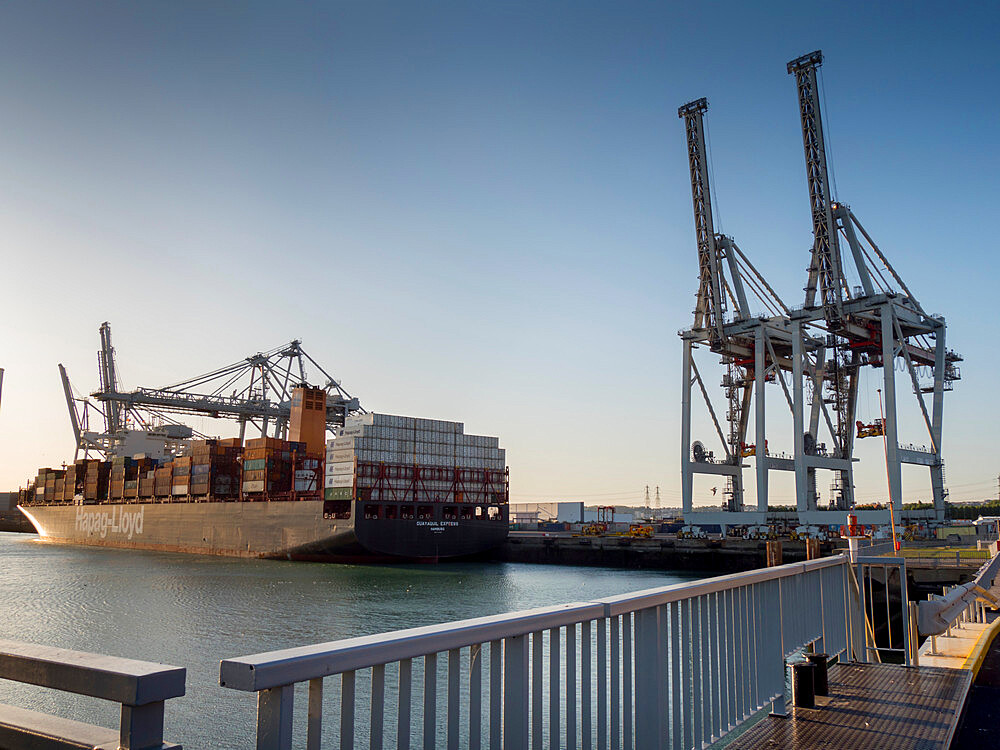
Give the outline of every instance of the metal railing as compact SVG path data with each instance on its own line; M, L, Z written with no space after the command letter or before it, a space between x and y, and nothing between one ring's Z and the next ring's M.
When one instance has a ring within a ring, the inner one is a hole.
M931 653L937 653L935 637L943 633L950 635L952 626L966 622L986 623L986 606L997 608L998 601L990 591L1000 573L1000 554L993 556L982 565L971 582L944 588L941 596L930 595L927 601L918 603L917 626L919 634L931 637Z
M811 644L829 654L865 660L865 643L857 643L859 609L848 558L843 555L594 600L398 631L224 660L220 668L221 686L257 693L257 749L285 750L304 734L306 748L318 750L324 737L324 678L339 676L338 696L327 696L327 703L339 706L338 728L327 727L327 742L336 737L340 748L354 748L360 739L366 747L502 749L556 747L614 750L655 748L699 748L727 734L765 708L784 713L786 658ZM293 715L295 684L308 683L308 709L305 718Z
M181 750L181 745L163 742L164 704L166 700L185 695L186 669L161 664L10 641L0 640L0 678L107 700L121 704L121 719L118 731L33 711L0 704L0 748L26 747L51 749L91 747L106 750Z
M907 558L882 556L859 556L856 560L856 572L861 600L861 609L866 615L864 626L869 629L873 623L883 621L885 626L883 632L876 632L873 627L868 635L866 648L869 656L881 662L884 657L897 658L909 667L913 663L916 645L913 641L913 632L910 624L911 616L907 585ZM894 591L898 592L897 615L893 615ZM885 621L876 610L884 607ZM897 577L895 585L890 582L894 572Z
M926 569L934 569L945 568L970 570L983 562L983 557L964 556L957 552L948 556L934 555L906 554L905 558L911 566Z

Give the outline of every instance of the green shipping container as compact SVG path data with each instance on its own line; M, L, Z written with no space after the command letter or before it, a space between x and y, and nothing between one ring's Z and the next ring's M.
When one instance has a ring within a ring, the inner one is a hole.
M243 466L244 470L262 470L275 468L284 463L282 462L278 462L272 459L251 459L243 461Z
M325 488L324 500L352 500L352 487L340 487L338 488Z

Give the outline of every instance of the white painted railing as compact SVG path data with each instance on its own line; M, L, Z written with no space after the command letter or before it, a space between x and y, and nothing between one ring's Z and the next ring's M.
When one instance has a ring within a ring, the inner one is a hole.
M838 556L582 602L392 632L225 660L220 665L221 686L258 693L257 748L290 749L293 734L313 750L335 738L340 748L368 747L502 749L556 747L607 750L698 747L720 738L763 709L784 712L785 658L810 644L831 655L847 652L864 659L864 644L853 644L857 612L847 557ZM339 675L339 726L323 731L324 678ZM308 681L308 712L293 722L294 685Z
M945 633L950 635L952 626L967 622L985 623L987 619L986 614L986 607L996 608L998 604L997 600L990 590L1000 574L1000 555L994 555L982 565L971 582L946 588L942 596L932 596L926 601L919 603L916 618L916 628L920 635L936 636ZM932 640L929 653L936 654L936 642Z
M85 747L100 750L181 750L181 745L163 741L165 701L185 695L186 670L179 667L0 639L0 678L101 699L121 704L120 724L117 730L92 725L22 708L0 704L0 747L54 750L80 750Z

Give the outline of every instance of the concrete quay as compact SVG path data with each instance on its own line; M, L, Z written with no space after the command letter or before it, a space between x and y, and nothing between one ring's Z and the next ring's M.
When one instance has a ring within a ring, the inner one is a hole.
M492 559L508 562L680 570L691 570L722 573L750 570L766 566L766 542L762 540L747 540L739 538L711 539L679 539L672 535L655 535L649 539L614 535L592 536L575 535L569 532L512 531L505 543L491 554ZM805 542L782 540L783 562L797 562L806 560ZM824 541L819 550L823 557L834 553L834 544Z

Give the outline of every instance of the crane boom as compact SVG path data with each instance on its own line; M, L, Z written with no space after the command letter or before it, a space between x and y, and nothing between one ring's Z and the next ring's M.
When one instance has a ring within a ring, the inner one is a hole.
M787 72L795 76L797 88L814 240L807 284L805 288L805 308L816 307L816 292L820 292L820 303L824 308L828 323L838 328L842 313L843 274L837 228L835 223L817 83L817 71L822 63L822 52L817 50L787 63Z
M99 372L102 390L106 392L114 393L118 390L117 377L115 369L114 352L111 339L111 330L109 322L104 322L100 327L101 348L98 353L99 367ZM117 400L109 399L106 403L106 416L108 431L113 434L122 428L122 412L121 405Z
M65 367L60 363L58 366L70 419L76 447L78 450L81 444L82 433L70 382Z
M101 348L98 353L101 388L90 395L103 405L107 434L114 436L125 427L126 414L138 425L148 425L164 419L166 414L196 415L238 420L242 426L249 422L259 422L262 434L267 434L269 423L273 426L275 435L282 434L289 423L294 373L305 383L306 361L316 367L326 379L328 426L343 425L348 414L364 412L357 398L353 397L303 349L299 339L271 350L257 353L232 364L163 388L142 388L126 391L121 388L116 374L110 324L106 322L100 328ZM64 370L60 367L74 428L79 444L81 429L72 406L72 400Z
M694 328L709 328L711 339L718 340L724 339L724 299L722 295L721 273L716 235L713 224L710 189L704 132L703 115L708 107L707 99L701 98L681 106L678 110L678 115L685 122L699 263L699 284L695 314Z

